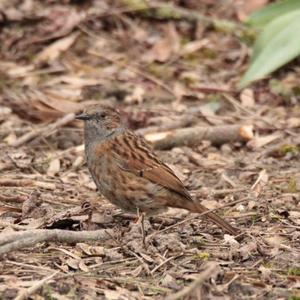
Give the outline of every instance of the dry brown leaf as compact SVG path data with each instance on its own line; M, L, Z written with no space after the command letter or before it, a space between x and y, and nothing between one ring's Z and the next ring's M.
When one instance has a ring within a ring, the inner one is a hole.
M47 175L49 176L53 176L59 173L60 169L60 159L58 158L56 158L52 160L51 161L47 170Z
M56 59L64 52L70 48L77 38L79 34L80 33L76 32L66 37L60 39L51 44L47 47L42 50L39 54L37 54L35 61L36 63L45 62L50 63Z
M78 268L84 272L88 272L89 270L89 269L86 265L83 260L79 260L78 267Z
M240 243L232 236L228 234L224 234L224 238L225 242L229 244L230 245L232 249L238 249L240 247Z
M70 85L70 89L79 88L81 88L87 86L96 86L100 84L99 79L93 78L83 78L74 74L72 75L68 75L56 76L55 78L49 79L48 83L47 81L47 86L54 86L59 84L62 83L69 85Z
M265 280L269 281L271 278L272 270L267 268L262 265L259 267L259 271L260 271L263 278Z
M300 225L300 211L289 211L289 219L291 219L296 225Z
M139 265L137 268L130 272L133 277L138 277L141 273L143 270L144 269L142 265Z
M255 207L257 207L257 202L252 200L250 200L247 205L248 209L251 210Z
M79 261L78 259L68 258L69 259L65 260L65 262L71 269L78 270L79 268Z
M268 0L239 0L234 2L236 10L236 14L237 14L239 20L243 22L247 20L247 19L253 12L258 10L260 9L270 1Z
M178 52L180 48L180 39L175 27L173 23L169 23L165 28L164 26L165 37L159 40L153 47L145 56L147 60L152 61L166 62L171 56L173 54L179 53Z
M240 96L241 103L244 107L248 108L252 108L255 104L254 93L252 89L251 89L248 88L243 90Z
M6 69L2 70L10 77L15 78L26 76L29 73L33 71L35 69L34 65L27 65L23 66L15 65L11 68Z
M78 243L76 244L76 248L77 248L84 252L85 254L90 256L93 255L105 256L105 251L104 247L100 246L96 246L90 245L83 243Z
M262 147L282 137L282 135L277 133L275 133L270 135L264 136L257 136L255 137L247 143L247 146L253 149L257 149Z
M257 179L253 185L252 185L251 189L256 197L262 192L262 190L266 184L267 184L269 180L269 176L266 170L264 168L259 174Z
M77 243L76 246L76 248L84 252L85 254L90 256L91 255L93 254L91 252L90 249L91 246L87 244L83 243Z
M219 207L220 206L218 202L219 201L213 200L202 200L201 203L203 205L209 209L215 209Z
M144 101L145 97L144 98L145 92L144 88L140 86L136 86L133 90L131 94L126 96L124 100L126 104L133 104L135 103L140 104Z
M144 253L139 253L141 257L142 256L144 259L145 260L149 263L154 263L154 260L148 255Z
M268 245L278 249L291 249L288 245L287 247L287 242L286 238L282 237L278 235L274 236L266 237L264 239L268 244Z
M76 169L77 168L83 165L84 159L84 157L80 155L79 156L78 155L72 164L72 167Z
M10 133L10 134L3 139L3 141L9 145L13 145L17 139L17 137L15 133L13 132Z
M65 36L71 32L86 16L86 11L82 9L78 11L76 8L72 8L67 5L63 6L56 6L47 13L47 23L43 25L42 30L42 34L47 37L47 39L59 38L60 37Z
M209 41L208 39L200 39L202 40L198 40L190 42L184 45L181 51L180 50L181 55L188 55L198 51L204 47L208 46L210 42Z
M74 112L75 113L81 110L85 107L89 105L94 104L97 102L93 100L90 100L80 103L68 100L66 97L62 96L57 91L53 90L45 90L44 93L45 93L44 97L40 97L40 101L55 110L58 111L65 113L70 113Z
M125 299L127 298L123 298L118 288L118 290L105 289L103 292L104 292L104 295L105 299L110 300L114 300Z
M157 42L153 48L152 47L151 53L153 57L153 61L154 60L161 62L166 62L170 57L172 53L172 49L171 49L169 40L167 39L161 39L161 40Z
M242 246L239 250L240 255L242 259L242 260L246 260L252 256L257 252L257 243L254 241L252 241Z
M286 121L287 127L290 128L295 128L300 127L300 118L298 117L290 117L292 118L288 118Z

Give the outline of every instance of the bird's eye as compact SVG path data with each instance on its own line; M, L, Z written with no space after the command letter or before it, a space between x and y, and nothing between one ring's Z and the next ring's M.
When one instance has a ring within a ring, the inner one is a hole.
M104 113L100 113L100 117L103 118L107 117L106 116L106 114Z

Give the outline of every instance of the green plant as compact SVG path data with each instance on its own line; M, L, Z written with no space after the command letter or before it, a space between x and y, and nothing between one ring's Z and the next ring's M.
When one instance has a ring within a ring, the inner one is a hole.
M240 82L239 86L242 88L246 86L252 82L263 78L300 55L300 45L298 37L300 29L300 1L296 0L285 0L267 6L259 12L253 14L248 21L249 26L250 25L262 30L261 31L255 43L250 66Z

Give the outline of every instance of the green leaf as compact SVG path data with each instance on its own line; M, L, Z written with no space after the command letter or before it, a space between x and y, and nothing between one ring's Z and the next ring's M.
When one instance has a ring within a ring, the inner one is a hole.
M240 89L246 86L251 82L260 79L282 66L296 57L300 54L300 42L299 38L300 26L300 10L297 14L295 13L293 18L289 22L288 26L286 26L276 33L272 27L274 23L277 29L278 23L282 21L276 19L267 26L262 34L266 31L273 32L274 36L266 35L271 38L269 41L263 38L263 46L259 45L260 50L256 52L256 56L247 72L243 77L239 84ZM284 15L280 18L286 17Z
M261 50L267 46L270 42L280 31L289 26L290 22L296 17L300 17L300 9L294 11L293 12L287 13L275 19L270 23L266 26L259 36L255 43L252 55L251 61L253 62L261 51Z
M271 4L262 9L257 12L253 13L247 21L247 24L252 25L250 26L262 27L275 18L284 14L287 13L300 9L300 1L298 0L284 0L286 1L282 1Z

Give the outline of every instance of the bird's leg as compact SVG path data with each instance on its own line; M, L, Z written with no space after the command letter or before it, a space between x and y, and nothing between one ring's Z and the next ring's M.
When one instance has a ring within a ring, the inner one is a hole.
M145 212L140 212L139 208L137 208L137 212L138 218L137 223L140 223L141 229L143 245L145 246L146 249L146 236L144 224L145 216Z
M146 249L146 236L144 224L145 214L143 211L141 214L141 222L142 238L143 244L145 247Z

